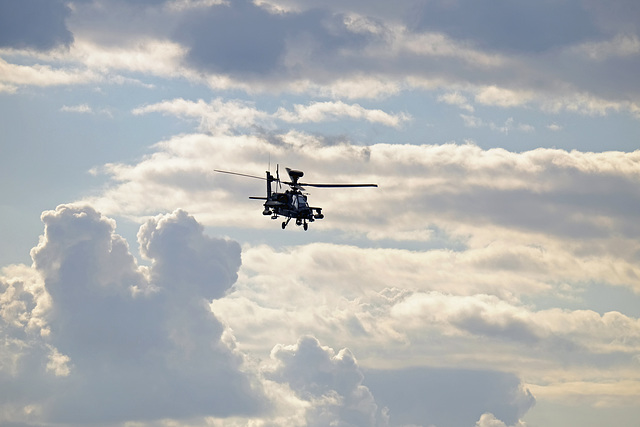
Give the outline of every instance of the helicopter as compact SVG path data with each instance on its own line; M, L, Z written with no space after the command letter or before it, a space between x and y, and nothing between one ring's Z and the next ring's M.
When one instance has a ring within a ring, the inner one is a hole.
M287 173L290 177L290 181L281 181L279 174L279 164L276 168L276 178L268 171L266 171L266 178L248 174L215 169L215 172L223 173L264 180L266 180L267 186L266 197L249 196L250 199L261 200L265 200L264 206L263 215L270 216L274 220L281 216L287 218L281 225L283 231L293 218L297 226L302 226L306 232L308 228L308 223L323 219L322 208L309 206L304 186L310 187L327 188L372 187L377 187L377 184L347 184L343 183L333 184L303 183L298 180L304 176L303 171L286 168ZM289 185L290 188L283 192L273 191L272 186L273 181L277 183L276 189L282 188L282 184Z

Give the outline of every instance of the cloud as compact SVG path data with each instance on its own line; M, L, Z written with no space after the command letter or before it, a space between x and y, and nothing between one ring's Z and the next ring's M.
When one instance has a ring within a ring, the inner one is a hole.
M150 74L165 77L192 76L192 74L181 65L186 53L184 47L168 40L156 40L145 35L116 45L110 45L100 44L89 39L80 39L70 48L70 55L73 60L83 64L87 67L98 72L108 74L109 78L113 78L113 72L121 71Z
M0 322L3 346L0 374L8 392L0 398L0 418L3 422L48 423L98 423L117 424L132 420L144 425L159 419L196 420L207 416L239 423L261 419L285 426L283 414L291 415L303 425L327 425L382 426L424 422L421 410L402 412L402 401L393 398L408 387L424 398L445 378L467 377L469 387L482 375L461 371L420 369L411 377L432 379L421 386L403 380L403 373L390 377L391 371L362 370L353 353L346 348L337 352L306 334L293 345L275 345L268 361L259 366L246 360L230 330L212 312L207 302L214 298L229 309L226 299L240 266L240 246L235 242L207 237L193 217L181 210L149 219L138 231L141 256L150 261L150 266L138 266L124 239L115 233L115 222L89 207L63 205L42 215L46 230L37 247L32 250L33 266L6 266L0 279ZM533 401L514 378L494 373L486 375L494 393L478 400L476 394L469 395L470 413L488 410L507 421L525 412ZM337 321L355 333L364 326L368 331L374 319L352 310L355 306L341 313L351 315ZM262 344L278 342L277 323L268 320L272 334ZM315 321L331 322L336 310L327 310ZM430 413L430 419L446 418L446 406ZM246 318L235 313L223 315L226 320ZM438 406L439 399L433 394L427 404ZM297 321L286 327L296 334ZM378 404L377 393L385 400L384 405ZM252 338L261 339L258 327ZM383 381L389 386L374 391ZM496 406L501 398L507 406ZM302 287L296 292L304 298Z
M508 427L505 423L498 419L493 414L489 413L484 413L476 423L476 427ZM520 421L513 425L516 427L526 427L526 424Z
M224 74L252 74L273 73L278 66L285 47L286 24L282 16L273 15L245 0L241 0L202 10L198 10L188 16L181 27L176 30L177 39L189 46L188 61L197 68Z
M142 257L152 260L151 277L152 282L166 289L170 289L177 291L176 297L188 297L192 296L208 300L220 298L237 279L237 271L240 266L240 246L235 242L210 238L204 235L203 227L191 216L179 209L171 216L161 216L150 219L139 229L138 238Z
M64 1L56 0L44 1L40 0L23 0L19 1L5 1L0 4L0 47L8 47L20 49L29 48L39 50L47 50L61 46L69 46L73 41L73 36L66 26L65 21L71 11Z
M478 117L470 115L461 114L460 116L463 120L466 127L475 128L479 128L486 127L492 130L500 132L508 135L510 131L515 130L522 132L531 132L535 130L533 126L521 123L515 123L513 118L508 118L503 125L497 125L496 123L492 122L487 123Z
M226 0L167 0L164 6L169 9L175 11L181 11L190 9L194 9L205 8L217 5L226 4Z
M508 424L515 423L534 405L535 400L531 394L514 375L499 372L459 369L407 368L396 370L366 370L364 383L368 386L379 402L387 407L391 426L416 425L453 426L471 426L479 419L485 423L488 418L497 421L494 415L482 415L488 412L493 412ZM484 427L491 424L480 424Z
M363 384L369 388L378 406L389 408L390 425L420 424L420 410L428 411L430 422L437 425L436 418L465 417L466 422L453 425L472 425L484 412L490 412L510 426L523 416L533 401L527 388L538 398L586 405L625 406L638 396L637 353L639 348L640 324L637 317L616 312L600 313L587 309L539 308L529 301L554 301L558 304L579 298L581 283L595 275L585 270L583 279L566 275L576 256L566 256L566 264L551 267L541 275L535 260L513 258L512 250L493 252L492 247L456 252L435 250L413 251L390 249L369 249L316 243L277 250L264 246L245 246L239 280L226 298L212 302L214 312L227 319L244 348L264 358L271 351L268 341L288 342L303 334L311 334L322 342L338 342L356 354L365 370ZM406 377L424 377L421 388L407 393L402 368L415 367ZM514 376L501 387L492 381L505 377L504 372L517 372L520 380ZM373 386L378 369L390 371L378 388ZM590 256L576 272L598 262ZM560 256L548 248L550 260ZM497 394L486 393L482 387L487 387ZM502 394L523 399L504 399ZM596 281L607 280L609 272ZM465 394L472 387L477 393ZM450 389L442 385L450 380Z
M508 1L462 1L454 3L443 1L421 3L421 8L407 20L414 28L441 31L459 40L469 40L491 50L522 52L538 52L573 44L580 41L598 36L600 32L592 15L581 0L573 0L560 3L548 1L529 3L515 3Z
M43 213L45 233L37 247L33 249L34 270L23 267L21 273L30 273L31 281L13 279L3 286L2 305L3 332L8 358L0 373L8 382L8 394L3 394L0 406L20 412L30 404L33 409L32 419L75 424L94 423L116 423L133 420L146 421L168 418L185 418L255 414L265 407L265 400L251 376L243 372L243 356L237 352L233 338L208 307L207 299L220 297L234 282L240 263L240 249L236 242L208 238L193 218L182 211L153 218L140 229L140 241L144 255L151 260L151 267L139 266L122 238L114 233L115 223L89 207L59 206L56 210Z
M600 61L612 56L617 56L622 57L638 55L640 52L640 40L637 35L633 34L629 35L622 34L618 34L614 39L600 42L588 42L575 47L575 50L586 55L590 58L594 60Z
M393 127L398 127L411 118L406 114L390 114L378 109L372 110L364 108L358 104L347 104L341 101L333 102L314 102L304 106L298 104L294 105L293 112L282 107L273 113L269 113L258 109L251 103L238 100L223 101L220 97L208 103L202 100L196 102L183 99L176 99L136 108L132 111L134 115L139 115L157 112L173 115L185 119L195 119L199 121L201 130L214 134L222 134L235 133L255 127L263 127L269 129L276 129L278 122L282 121L288 123L313 123L343 119L358 119Z
M290 112L281 107L275 114L275 116L287 122L293 123L308 122L317 122L344 117L355 119L363 119L369 122L378 123L389 126L397 127L411 118L406 114L392 115L380 110L369 110L357 104L349 105L339 101L337 102L321 102L313 103L307 106L297 105L294 106L294 112Z
M327 192L316 190L312 195L325 210L328 218L318 226L376 233L377 239L394 238L421 223L425 229L435 226L452 234L484 233L478 226L536 234L542 233L573 238L605 238L615 232L631 237L639 233L633 207L637 200L638 152L627 153L617 152L588 153L550 149L540 149L519 153L498 149L484 150L472 144L422 145L381 144L358 146L344 142L336 144L329 140L298 132L292 131L284 134L226 135L180 135L158 144L155 154L133 165L113 164L104 170L112 176L113 184L101 197L92 199L104 212L140 216L159 210L169 210L181 205L209 224L240 224L256 227L272 227L271 223L255 213L256 207L242 195L259 195L264 192L263 186L252 180L216 175L210 170L215 167L255 174L264 169L269 152L273 158L287 159L287 165L307 171L309 181L376 182L381 186L374 190L350 190ZM223 213L216 207L222 203L226 206ZM356 210L349 208L354 203L363 208ZM394 206L408 206L399 213ZM207 107L203 103L189 105Z
M306 426L342 425L347 426L388 426L388 419L386 414L380 411L371 392L362 383L364 377L353 354L347 349L342 349L336 354L333 349L321 346L318 340L310 336L304 336L294 346L277 345L273 350L270 357L276 361L276 366L266 374L268 378L275 381L288 384L298 397L310 403L310 408L306 414Z
M12 64L0 58L0 79L10 88L15 88L19 86L33 86L44 87L60 85L74 85L91 83L100 81L104 78L99 74L91 70L83 69L65 68L67 67L56 68L46 65L35 65L29 66Z
M474 112L474 107L468 102L467 98L462 95L458 92L453 92L442 95L438 97L438 101L457 106L460 108L470 112Z
M256 109L252 103L244 102L239 100L223 101L220 97L208 103L202 100L196 102L183 99L176 99L139 107L133 110L133 115L139 115L157 112L169 114L185 119L196 119L200 124L200 129L205 132L210 132L214 134L225 134L257 126L273 127L272 120L266 112Z
M266 336L278 337L280 343L309 331L324 341L338 333L357 354L377 354L369 363L382 363L386 356L394 360L392 349L380 352L390 344L407 346L403 352L407 359L429 354L439 360L449 341L457 348L457 366L479 359L496 369L511 363L500 358L498 364L473 345L468 347L461 342L480 340L499 347L506 351L525 352L532 347L542 359L567 358L579 348L583 359L600 366L614 360L632 365L638 346L639 323L636 318L616 312L601 314L591 310L537 309L521 302L554 295L559 298L570 298L561 284L569 283L579 289L580 283L590 280L605 281L612 275L611 271L598 277L589 265L593 260L588 258L575 265L577 254L562 255L549 247L548 254L529 248L497 248L468 249L457 253L446 250L411 251L392 249L370 249L317 243L278 251L262 246L245 248L241 278L224 301L214 301L214 310L229 319L235 313L247 313L232 320L234 329L245 345L268 351L262 343ZM307 301L317 299L320 294L322 302L309 307ZM552 263L545 266L540 256ZM284 279L281 271L289 272ZM434 344L435 336L441 347Z
M637 28L629 18L614 11L626 9L633 15L634 8L620 0L609 11L588 0L571 0L559 5L549 1L533 5L517 5L504 1L469 5L432 2L398 5L394 8L378 3L332 2L313 5L294 1L254 3L245 0L238 2L146 2L142 5L121 0L106 8L99 2L77 2L68 18L74 40L67 51L60 50L41 67L55 68L64 62L60 72L73 73L85 69L107 81L112 73L138 73L165 78L181 78L216 89L237 89L251 93L259 92L307 94L345 99L363 98L374 99L417 89L459 94L482 104L509 107L525 106L553 112L567 111L590 115L640 111L633 71L638 60ZM12 71L14 77L4 82L4 92L16 91L16 79L28 84L41 84L29 77L34 70L19 67ZM527 16L527 25L512 27L522 16ZM138 76L120 76L132 82L139 82ZM614 32L615 21L628 24ZM67 84L83 84L82 80L70 79ZM20 54L34 56L31 50L19 50ZM616 76L602 80L602 75ZM117 34L110 30L117 25Z
M80 114L99 114L104 115L108 117L113 118L112 112L107 108L103 108L96 111L93 107L85 103L84 104L80 104L68 106L69 105L63 105L60 109L61 112L75 113Z
M63 107L61 107L60 111L64 112L81 113L81 114L88 113L93 113L93 109L87 104L79 104L77 105L71 106L63 105Z
M367 38L346 28L343 17L320 8L294 13L279 13L259 6L246 0L241 0L185 15L183 22L176 31L175 38L190 47L187 59L190 64L201 70L244 77L253 80L260 76L266 76L270 79L280 73L285 72L287 76L296 78L300 74L294 70L299 66L307 68L307 59L313 58L313 64L317 61L334 61L333 54L338 50L344 48L349 49L362 46Z

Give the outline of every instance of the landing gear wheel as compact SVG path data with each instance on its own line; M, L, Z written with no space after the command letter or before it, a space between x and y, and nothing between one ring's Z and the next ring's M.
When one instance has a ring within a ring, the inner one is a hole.
M285 223L287 222L282 222L282 226L281 224L283 230L284 230L287 224Z
M308 224L305 222L303 225L304 232L305 230L306 232L308 228Z

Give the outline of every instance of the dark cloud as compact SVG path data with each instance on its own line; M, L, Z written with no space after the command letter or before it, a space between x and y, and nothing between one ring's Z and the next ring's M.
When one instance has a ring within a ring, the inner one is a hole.
M73 35L67 28L65 22L71 11L63 0L0 0L0 47L31 48L39 50L48 50L62 45L67 46L73 42Z
M613 34L620 33L637 33L640 28L640 2L633 0L613 0L605 2L598 0L585 0L584 2L586 7L592 14L597 23L605 30Z
M193 12L178 31L176 36L190 47L188 58L196 67L224 73L263 73L272 71L277 65L279 58L283 55L285 46L284 36L285 36L284 18L279 15L272 15L260 8L243 0L201 11Z
M44 341L32 333L21 332L31 349L15 368L15 378L28 384L18 397L3 395L1 403L17 405L46 396L42 413L46 420L76 424L171 418L176 419L210 415L225 416L254 414L263 407L261 394L254 389L251 378L242 372L243 357L234 350L234 343L224 337L224 327L210 310L208 300L221 296L234 282L241 261L238 243L207 237L195 219L182 211L148 220L139 233L142 251L153 263L148 272L137 264L124 240L114 232L115 223L89 207L61 206L42 215L46 233L32 253L35 267L42 277L51 303L44 317L47 333ZM22 318L33 317L37 304L22 291ZM14 330L10 338L19 336Z
M176 31L174 37L189 48L188 61L197 68L212 72L245 76L256 76L285 71L284 58L292 44L303 43L307 50L303 53L317 60L334 55L338 47L359 45L365 40L347 31L340 15L333 15L327 11L315 9L299 13L274 14L246 0L238 0L229 4L203 9L199 9L186 13L181 24ZM297 71L293 68L286 73Z
M428 368L410 368L399 370L366 370L363 384L369 388L379 404L388 408L391 426L414 425L458 426L473 426L484 413L491 413L508 425L513 425L534 405L535 400L529 391L523 388L519 379L515 375L499 372Z
M530 52L538 52L575 43L598 36L600 32L595 24L594 19L584 6L582 0L542 0L538 1L484 0L479 1L469 0L449 1L423 1L421 6L407 20L414 30L443 32L456 39L472 41L485 49Z

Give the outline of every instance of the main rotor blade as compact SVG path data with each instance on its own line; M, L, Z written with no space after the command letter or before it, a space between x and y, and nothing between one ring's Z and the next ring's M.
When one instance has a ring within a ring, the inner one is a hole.
M302 183L298 183L298 185L305 186L313 187L326 188L335 188L356 187L378 187L378 185L376 184L322 184Z
M224 173L229 174L247 177L256 179L265 180L266 180L266 178L253 175L246 174L228 171L214 169L214 172Z

